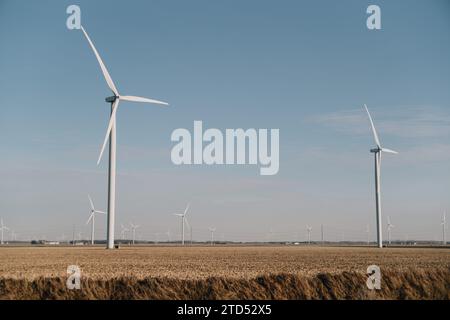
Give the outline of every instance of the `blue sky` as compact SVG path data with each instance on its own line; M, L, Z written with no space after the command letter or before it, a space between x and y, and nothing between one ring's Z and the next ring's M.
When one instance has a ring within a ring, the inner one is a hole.
M192 202L191 222L197 239L207 239L209 225L216 225L218 237L240 240L262 240L271 227L276 239L294 238L306 239L306 225L313 225L312 239L319 239L320 223L325 225L329 239L366 239L365 228L370 223L372 238L375 234L373 182L372 136L362 103L369 105L384 146L400 151L400 155L383 157L382 196L383 214L392 218L394 238L434 239L440 237L440 218L444 209L450 210L450 33L449 4L447 0L421 1L235 1L40 1L0 0L0 145L3 151L0 160L0 215L10 227L23 236L54 238L71 234L73 225L87 235L88 192L101 210L106 208L106 161L97 167L96 161L107 125L109 111L104 99L109 93L94 56L80 31L66 29L66 6L78 4L82 11L82 23L91 36L121 93L146 96L170 102L169 109L123 102L118 113L118 164L117 225L133 222L141 225L140 236L151 239L169 228L174 235L179 232L179 222L170 214L183 209L188 200ZM280 170L277 176L263 177L256 166L174 166L170 161L171 133L176 128L192 129L194 120L202 120L205 128L280 128ZM369 31L366 27L366 9L369 4L379 4L382 14L382 31ZM104 234L104 223L99 222L97 235Z

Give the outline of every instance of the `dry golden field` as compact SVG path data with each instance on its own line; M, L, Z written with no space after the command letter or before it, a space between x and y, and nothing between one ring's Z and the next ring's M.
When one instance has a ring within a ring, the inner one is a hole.
M356 247L255 246L175 247L166 246L154 247L142 247L136 246L110 251L100 247L0 247L0 299L19 298L92 298L96 299L121 298L183 299L268 298L294 299L299 298L377 298L365 290L366 268L373 264L380 266L388 290L378 298L439 298L448 299L450 294L450 250L443 248L387 248L383 249ZM70 265L77 265L81 268L83 285L90 288L88 293L65 292L66 268Z

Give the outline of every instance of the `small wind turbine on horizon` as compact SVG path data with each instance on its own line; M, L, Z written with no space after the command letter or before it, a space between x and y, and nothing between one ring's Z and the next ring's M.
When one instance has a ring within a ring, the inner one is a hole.
M97 163L98 166L109 138L109 173L107 221L107 249L114 249L115 212L115 198L116 158L116 114L120 101L126 101L146 103L168 106L168 103L152 99L134 96L124 96L120 95L107 69L93 43L82 25L81 29L96 57L108 86L114 95L109 97L104 100L111 105L111 114L106 134L100 153Z
M125 240L125 236L126 232L131 231L122 224L121 225L121 236L122 240Z
M130 223L130 225L132 233L132 243L134 246L135 242L136 229L140 227L139 225L135 225L132 223Z
M214 244L214 233L216 230L216 228L214 227L210 227L209 230L211 234L211 246L215 245Z
M167 235L168 241L169 242L171 242L171 233L169 228L165 234Z
M395 227L392 223L391 225L390 217L388 215L387 219L387 223L388 237L388 242L390 246L391 243L391 229Z
M190 227L189 223L186 217L187 214L190 206L190 203L188 203L183 213L174 213L175 216L181 217L181 244L184 245L185 243L185 223L189 229ZM192 229L191 231L191 241L192 239Z
M442 242L444 246L447 244L446 237L446 230L447 226L446 219L446 212L445 210L441 221L442 229Z
M370 113L366 105L364 104L365 109L369 118L374 138L376 144L376 148L371 149L370 152L374 153L375 163L375 182L376 204L376 215L377 235L377 239L378 247L381 248L383 247L382 236L382 230L381 207L381 188L380 184L381 170L381 152L393 154L399 154L396 151L382 147Z
M100 211L95 209L93 202L89 194L88 197L90 204L90 209L91 207L90 213L91 213L89 218L86 223L87 225L91 220L91 245L94 245L94 241L95 237L94 232L95 234L95 214L99 213L100 214L105 214L106 216L106 212Z
M10 230L6 225L5 226L2 218L0 218L0 224L1 236L1 240L0 244L3 245L4 243L4 232L5 230L8 231Z
M308 238L308 244L312 243L311 242L311 234L312 228L311 226L307 226Z

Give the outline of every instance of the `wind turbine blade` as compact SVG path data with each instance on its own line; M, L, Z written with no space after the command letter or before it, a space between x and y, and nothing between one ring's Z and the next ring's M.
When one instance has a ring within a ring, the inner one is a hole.
M89 218L86 223L86 225L90 223L89 222L92 220L94 213L94 212L92 212Z
M155 104L163 105L168 106L169 104L165 102L157 100L140 97L134 96L120 96L120 99L123 100L134 102L139 102Z
M184 215L186 215L189 209L190 205L190 203L188 203L186 208L184 212Z
M398 152L390 149L385 148L381 148L381 151L384 152L394 154L398 154Z
M365 103L364 106L367 112L369 118L373 133L376 144L380 149L381 147L381 146L375 127L372 118L368 109Z
M107 213L102 211L96 210L94 212L96 213L105 214Z
M183 214L179 214L175 213L173 215L181 217L183 216Z
M89 194L88 193L88 197L90 204L92 210L95 211L94 205L92 200Z
M109 87L113 93L117 96L119 96L119 94L117 88L116 88L110 75L99 54L90 38L82 25L81 28L92 49L93 50L96 57L101 68L102 72Z
M119 101L118 99L114 101L113 110L112 114L111 115L109 123L102 148L97 162L97 166L100 163L104 150L109 139L110 134L113 124L115 123L116 113L117 110L119 105Z
M387 219L388 225L391 225L390 218L388 215Z

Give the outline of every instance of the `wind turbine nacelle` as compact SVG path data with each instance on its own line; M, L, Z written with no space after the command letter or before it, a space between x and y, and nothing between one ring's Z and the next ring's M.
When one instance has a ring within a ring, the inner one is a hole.
M108 97L104 100L108 103L114 103L118 97L114 96L109 96L111 97Z
M376 149L371 149L370 152L373 153L377 153L381 151L381 149L379 148L374 148Z

